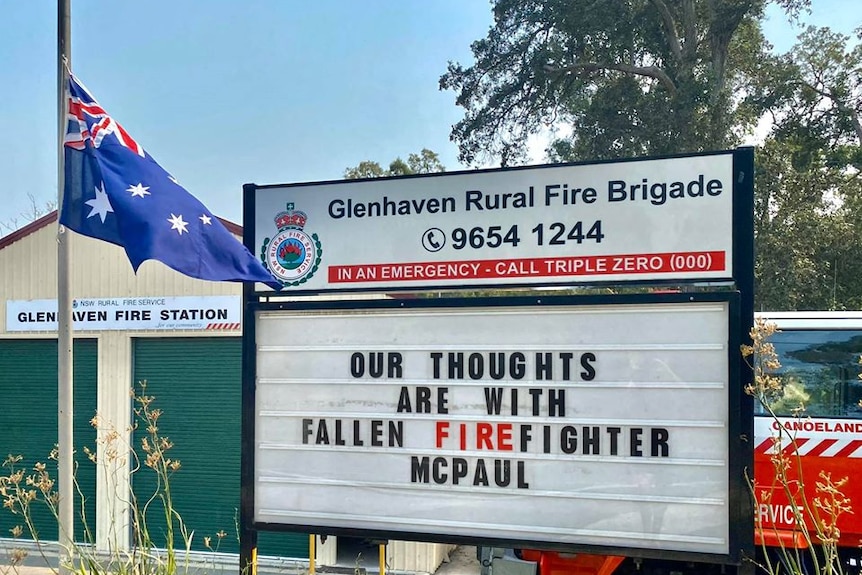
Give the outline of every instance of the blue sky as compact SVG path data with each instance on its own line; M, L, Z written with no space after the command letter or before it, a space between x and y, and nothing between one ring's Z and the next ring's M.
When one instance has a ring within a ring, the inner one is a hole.
M452 92L439 92L438 81L448 61L471 62L470 42L484 37L491 22L490 2L483 0L208 0L151 0L144 2L72 0L72 69L104 107L171 173L216 214L241 222L241 185L339 179L345 169L367 159L383 164L426 147L437 152L448 170L461 169L455 145L449 141L449 127L463 116ZM0 222L8 222L29 208L29 193L40 204L56 199L56 3L49 0L4 2L0 28L0 76L7 93L0 114L7 136L0 143L0 163L4 175L0 197ZM847 0L814 0L813 14L804 20L848 33L862 22L862 2ZM780 51L790 48L796 35L778 12L771 10L766 34Z

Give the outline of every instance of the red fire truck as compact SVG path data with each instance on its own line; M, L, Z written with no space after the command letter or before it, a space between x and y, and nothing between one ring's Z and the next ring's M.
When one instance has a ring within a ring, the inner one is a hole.
M837 518L837 540L844 573L862 573L862 422L862 365L862 312L776 312L757 314L780 329L770 339L777 353L784 388L768 406L778 418L773 417L764 406L755 406L755 443L756 545L761 562L764 547L773 562L781 560L786 553L808 560L810 551L821 547L818 541L805 536L806 532L815 537L812 512L828 521L827 513L812 504L807 512L803 503L826 495L817 491L817 483L824 484L823 472L835 483L846 477L849 481L839 489L855 512L844 512ZM526 574L536 570L539 575L698 575L729 572L726 567L647 559L586 554L566 554L533 550L495 551L482 550L483 569L496 575ZM783 482L776 480L775 459L777 449L789 464L787 479ZM796 493L796 507L792 503L784 485L789 485L789 493ZM812 565L803 565L808 573L814 573ZM787 433L779 433L782 426Z

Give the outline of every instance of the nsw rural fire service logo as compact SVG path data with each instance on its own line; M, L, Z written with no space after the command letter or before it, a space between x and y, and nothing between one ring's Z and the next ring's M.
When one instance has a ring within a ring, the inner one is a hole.
M286 210L277 214L274 220L279 232L272 239L266 238L262 244L260 257L264 265L286 286L296 286L309 280L319 268L322 252L321 243L316 233L309 235L304 229L308 217L306 213L294 209L293 202L286 204Z

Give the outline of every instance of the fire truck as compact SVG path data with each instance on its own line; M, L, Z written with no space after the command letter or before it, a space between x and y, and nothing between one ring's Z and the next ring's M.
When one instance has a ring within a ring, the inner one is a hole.
M755 405L754 481L756 561L778 563L790 556L801 559L803 572L815 573L811 553L820 553L821 546L812 517L819 517L828 523L832 520L825 511L813 503L816 497L826 502L826 493L816 487L830 477L832 483L849 478L839 491L857 509L840 513L831 536L836 537L843 573L862 574L862 403L862 364L862 312L774 312L756 314L779 329L770 339L781 365L776 374L782 377L783 386L767 406ZM479 556L484 575L697 575L732 572L733 567L582 553L563 553L525 549L479 548ZM788 462L786 477L783 481L776 477L776 461ZM763 572L750 566L739 572ZM795 572L783 567L782 573Z

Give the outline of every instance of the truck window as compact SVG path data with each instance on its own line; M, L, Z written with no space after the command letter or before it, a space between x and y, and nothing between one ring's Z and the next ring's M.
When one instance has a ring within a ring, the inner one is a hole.
M819 417L862 418L862 409L859 405L862 394L862 382L859 378L860 370L859 359L862 354L862 330L839 330L814 329L810 330L786 330L776 333L771 340L775 347L781 367L778 373L784 378L784 393L771 403L770 407L780 416L792 416L801 403L805 408L800 416Z

